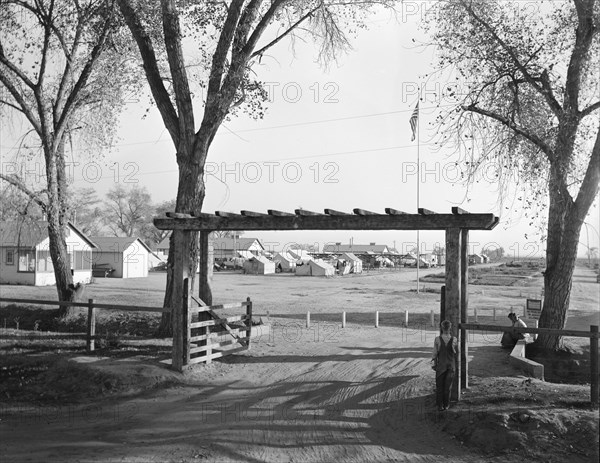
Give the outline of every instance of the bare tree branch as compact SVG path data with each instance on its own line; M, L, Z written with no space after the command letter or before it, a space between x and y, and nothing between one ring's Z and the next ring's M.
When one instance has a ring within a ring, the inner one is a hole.
M7 67L11 71L26 85L33 90L35 90L36 86L28 77L24 72L23 72L15 65L5 56L4 49L0 41L0 63Z
M42 49L41 56L41 61L38 73L38 77L36 86L38 90L43 87L44 80L49 49L52 30L49 24L52 23L53 19L52 17L54 9L54 0L51 0L50 3L49 10L42 19L42 25L44 29L44 36Z
M251 59L257 56L263 56L264 52L272 47L278 43L288 35L293 32L296 28L306 20L309 19L320 6L319 7L312 9L281 34L266 45L262 47L251 55Z
M222 78L225 68L227 56L234 37L237 25L242 12L244 0L232 0L228 9L228 13L213 56L208 84L206 103L207 107L214 107L221 88ZM205 118L201 124L205 124Z
M584 118L593 112L599 109L600 109L600 101L597 101L586 108L582 111L580 113L580 118L582 119Z
M15 175L7 175L0 173L0 179L1 179L9 183L18 189L26 195L41 207L44 212L46 212L48 205L44 200L40 198L40 195L46 193L46 190L39 192L35 192L31 190Z
M578 20L578 26L575 32L575 42L568 65L565 86L565 96L564 107L569 111L574 112L578 111L578 103L580 91L580 82L584 58L588 53L592 44L594 35L597 31L593 21L594 15L593 11L594 5L594 1L584 0L573 0L577 12Z
M153 96L166 128L169 132L175 146L178 146L180 140L178 116L169 94L164 85L160 72L155 51L150 37L145 29L135 8L131 5L130 0L116 0L125 20L137 43L141 55L146 76Z
M575 201L575 205L578 215L581 220L584 220L590 208L597 196L599 190L600 178L600 129L597 134L589 163L586 172Z
M547 143L536 135L529 132L524 128L520 127L513 121L505 117L488 110L480 108L472 104L467 106L462 106L463 111L469 111L483 115L495 120L501 123L539 147L548 157L548 159L552 162L555 156L553 151Z
M20 108L20 110L26 117L40 138L42 135L42 128L39 121L35 118L34 113L32 109L22 96L22 92L18 89L4 72L2 66L0 66L0 81L8 90L11 95L15 100Z
M100 35L90 54L86 63L72 91L70 92L58 121L54 126L54 133L56 138L60 138L70 115L72 108L76 103L82 90L84 89L95 65L104 47L105 42L109 34L113 18L114 11L112 8L110 14L105 18Z
M162 10L164 36L168 62L173 82L173 89L175 93L175 100L178 110L179 134L181 136L192 137L195 132L195 128L192 99L184 59L182 45L182 38L177 9L173 0L161 0Z

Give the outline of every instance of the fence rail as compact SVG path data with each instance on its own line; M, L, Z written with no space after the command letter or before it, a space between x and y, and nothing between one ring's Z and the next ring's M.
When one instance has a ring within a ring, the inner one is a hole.
M461 323L459 327L469 330L492 331L512 332L555 335L571 337L599 338L599 332L593 332L590 328L590 331L557 329L526 327L519 327L505 326L491 325L472 323Z
M240 303L226 304L188 308L188 332L185 364L204 363L210 363L213 359L241 351L249 349L252 326L252 303L249 297L246 301ZM221 317L215 311L224 309L233 310L238 309L245 310L245 314ZM211 331L211 327L221 327L224 331L219 332ZM243 326L229 324L235 322L242 323ZM223 339L223 336L230 336L231 338Z
M138 306L98 303L94 302L94 299L88 299L88 302L56 301L29 299L9 298L0 297L0 303L13 303L62 306L87 308L87 329L85 334L77 334L69 335L61 334L53 335L47 339L61 339L84 338L86 341L86 349L91 352L95 350L95 341L103 337L96 335L96 309L124 311L130 312L135 311L161 313L166 312L170 312L171 308L165 308L145 306ZM139 339L139 337L124 337L120 336L120 339L128 339L132 338ZM35 339L40 339L36 335Z
M543 334L573 337L586 337L590 339L590 392L592 405L596 407L599 405L599 354L598 349L599 327L595 325L590 326L590 331L572 330L564 330L544 328L515 327L477 324L471 323L460 323L459 326L461 339L467 340L467 330L510 332ZM467 362L461 362L461 377L466 379L468 385L468 369Z
M6 298L0 296L0 303L5 302L28 304L50 305L89 308L91 300L95 308L109 310L132 311L163 312L170 312L171 308L167 308L144 306L137 306L99 303L95 303L93 299L89 299L88 302L55 301L30 299Z

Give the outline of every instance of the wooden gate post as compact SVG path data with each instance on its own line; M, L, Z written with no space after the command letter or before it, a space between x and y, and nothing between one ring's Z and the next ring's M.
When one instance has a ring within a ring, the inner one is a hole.
M251 336L252 332L251 333L252 327L252 314L253 310L251 298L247 296L247 302L246 311L247 319L246 323L247 327L248 328L246 342L247 340L247 348L250 349Z
M187 362L189 354L189 339L187 335L189 327L189 321L187 315L187 307L189 299L188 288L186 281L189 275L190 257L189 253L190 237L190 232L186 230L173 230L174 257L173 268L173 297L174 305L171 309L172 315L173 341L172 354L172 368L178 371L182 371Z
M209 239L210 232L206 231L201 231L199 239L199 249L200 253L199 260L199 272L198 276L199 298L208 306L213 305L212 284L214 261L214 252L213 245Z
M199 269L198 278L199 298L208 306L213 305L212 283L214 260L214 251L212 242L209 239L210 231L201 231L199 234ZM205 353L207 364L212 363L211 355L213 350L210 348L211 341L209 337L211 329L210 325L201 329L201 334L206 336L206 339L197 342L198 347L207 346ZM206 312L198 312L198 321L206 321L211 319L210 315Z
M461 270L461 310L460 323L468 323L468 243L469 229L461 229L461 235L460 258ZM468 341L466 333L466 330L461 328L460 335L460 350L461 364L460 373L461 389L464 389L468 388Z
M86 342L87 351L91 352L95 350L95 335L96 317L94 303L94 299L88 299L88 309L87 332Z
M593 324L590 328L591 335L590 340L590 361L591 383L591 402L594 407L598 407L599 403L599 367L598 363L599 359L598 350L598 336L597 338L599 327Z
M446 230L446 272L445 309L446 307L445 319L449 320L452 324L452 335L460 339L458 328L460 322L461 308L461 232L459 228L450 228ZM453 382L451 394L451 399L456 400L460 400L460 382L461 360L460 355L457 357L455 382Z
M441 285L440 300L440 323L442 322L441 321L445 320L446 307L446 287L444 284L442 287ZM440 333L441 335L441 328L442 327L438 326Z

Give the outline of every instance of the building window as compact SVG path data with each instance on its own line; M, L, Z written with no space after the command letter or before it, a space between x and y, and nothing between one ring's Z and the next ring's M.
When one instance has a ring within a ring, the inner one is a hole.
M18 272L31 272L31 273L35 272L35 249L29 250L19 250L18 254L19 258L18 265Z
M52 262L49 250L42 250L38 251L37 258L37 272L52 272L54 271Z
M5 260L5 264L8 265L14 265L14 250L6 250Z

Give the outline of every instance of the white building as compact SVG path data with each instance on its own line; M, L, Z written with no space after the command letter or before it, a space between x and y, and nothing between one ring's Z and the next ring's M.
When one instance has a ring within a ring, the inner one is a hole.
M93 237L92 239L97 246L93 254L94 268L108 269L112 270L108 276L118 278L136 278L148 276L148 267L149 255L152 251L141 239L134 237Z
M41 286L55 285L56 281L49 248L48 223L43 221L29 222L0 222L0 284L15 284ZM93 241L85 235L72 224L68 222L65 237L73 280L73 284L82 283L90 283L92 276L92 252L96 247Z

